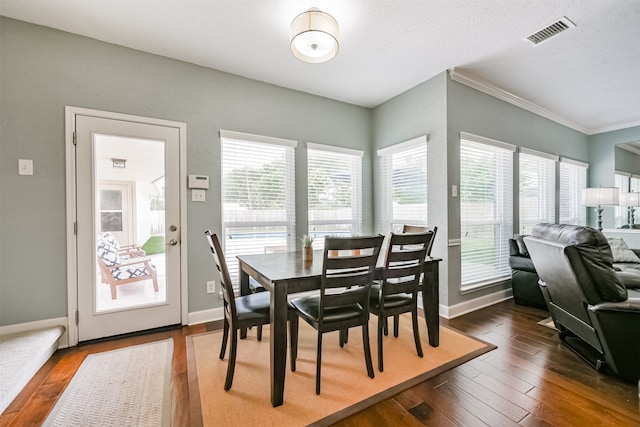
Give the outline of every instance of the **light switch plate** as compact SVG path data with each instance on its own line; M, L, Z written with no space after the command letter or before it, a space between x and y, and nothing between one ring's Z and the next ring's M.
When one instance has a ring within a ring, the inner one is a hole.
M19 159L18 162L18 174L21 175L33 175L33 160L27 159Z
M204 190L198 190L194 189L193 191L192 189L192 201L197 202L205 202L206 198L206 191Z

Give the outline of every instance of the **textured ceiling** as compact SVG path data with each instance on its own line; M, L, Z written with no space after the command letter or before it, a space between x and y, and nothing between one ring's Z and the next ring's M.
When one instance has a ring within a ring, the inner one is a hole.
M448 69L457 68L554 113L577 128L591 134L640 124L640 0L318 0L277 1L270 0L0 0L0 14L6 16L201 65L262 81L366 107L373 107ZM333 15L340 24L340 51L337 57L325 64L305 64L294 58L289 51L289 23L298 13L315 6ZM525 37L563 17L573 20L576 27L534 48L523 41Z

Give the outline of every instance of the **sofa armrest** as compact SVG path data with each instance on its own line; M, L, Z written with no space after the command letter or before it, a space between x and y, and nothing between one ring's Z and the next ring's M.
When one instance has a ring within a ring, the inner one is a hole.
M611 311L621 312L634 313L640 316L640 297L631 297L626 300L621 302L605 302L595 305L591 305L588 307L589 311L596 313L599 312L613 312Z
M519 270L526 271L532 273L537 273L535 267L531 258L523 256L510 256L508 259L509 266L514 270Z
M638 272L630 271L617 271L616 273L628 290L629 289L640 289L640 270L635 270Z
M510 256L520 256L516 240L514 239L508 239L509 253Z

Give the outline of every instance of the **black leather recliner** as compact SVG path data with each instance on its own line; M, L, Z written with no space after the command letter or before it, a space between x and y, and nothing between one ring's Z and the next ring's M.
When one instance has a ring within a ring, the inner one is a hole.
M518 235L508 241L510 254L508 261L512 271L511 284L514 301L517 304L525 306L535 307L546 311L547 307L538 283L539 278L534 266L533 262L530 257L523 239L524 235Z
M551 224L537 224L532 231L532 235L524 239L540 279L540 285L552 317L564 343L599 370L607 367L626 381L637 382L640 377L640 289L627 288L625 276L614 270L612 253L606 237L599 231L591 227ZM637 282L628 282L629 286L637 286Z

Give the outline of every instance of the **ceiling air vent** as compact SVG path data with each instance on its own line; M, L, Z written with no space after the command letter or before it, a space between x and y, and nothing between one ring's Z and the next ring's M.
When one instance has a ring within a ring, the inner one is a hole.
M576 26L572 21L565 17L556 22L526 37L526 40L533 45L536 46L565 31Z

